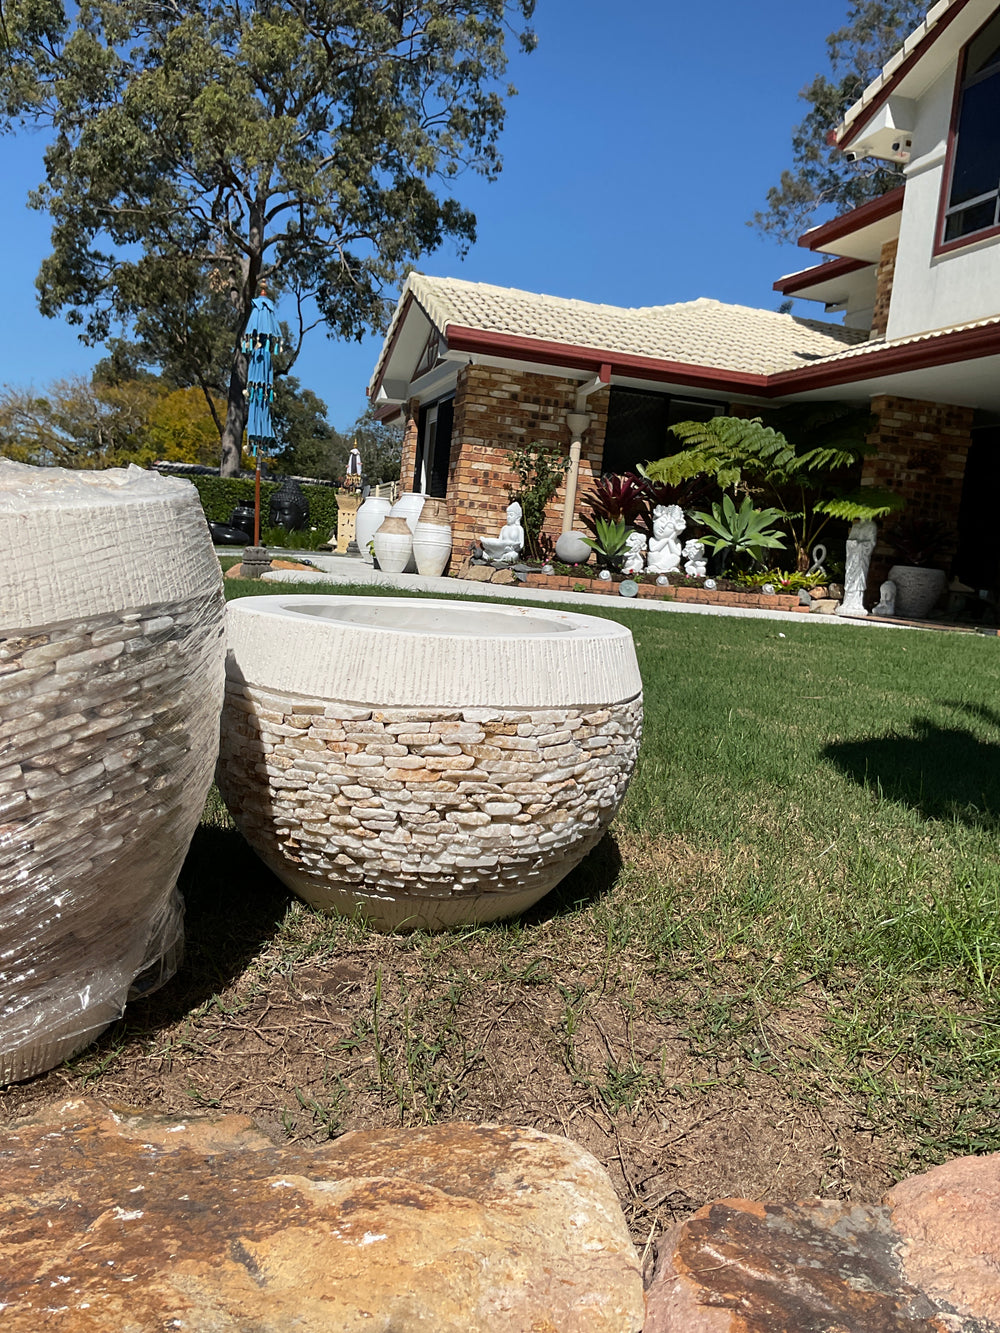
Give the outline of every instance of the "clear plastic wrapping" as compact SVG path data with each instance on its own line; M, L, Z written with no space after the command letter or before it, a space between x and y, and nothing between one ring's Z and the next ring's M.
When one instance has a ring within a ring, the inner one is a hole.
M147 993L168 979L177 966L183 935L183 909L175 884L210 783L217 750L224 658L224 609L218 563L192 486L132 470L80 475L0 463L0 533L8 566L0 576L0 1084L26 1078L49 1068L87 1044L121 1013L130 993Z

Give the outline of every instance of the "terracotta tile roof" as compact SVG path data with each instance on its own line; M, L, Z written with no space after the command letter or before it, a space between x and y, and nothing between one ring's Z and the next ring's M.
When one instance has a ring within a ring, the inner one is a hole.
M455 279L410 274L392 324L397 324L409 293L441 331L454 326L608 352L611 360L615 354L641 356L728 371L767 375L817 361L866 340L867 333L833 324L703 298L671 305L623 308ZM393 327L385 344L389 349Z
M955 335L979 329L996 328L998 335L997 350L1000 354L1000 316L992 316L977 320L929 331L921 332L890 340L872 339L810 363L813 368L847 361L862 360L867 356L901 347L932 344L938 340L947 339Z

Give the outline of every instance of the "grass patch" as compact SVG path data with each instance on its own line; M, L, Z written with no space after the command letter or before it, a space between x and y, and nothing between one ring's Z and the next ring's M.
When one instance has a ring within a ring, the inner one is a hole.
M712 1196L832 1194L874 1200L900 1175L953 1154L999 1149L1000 1021L1000 869L997 856L1000 809L1000 641L994 638L594 608L633 629L644 683L646 722L638 770L610 835L565 882L522 919L441 935L380 936L353 921L321 917L291 898L246 849L214 796L184 869L190 951L183 972L66 1069L30 1088L73 1087L113 1100L245 1110L278 1137L317 1141L366 1124L418 1124L451 1117L528 1124L577 1138L608 1166L638 1240ZM260 583L227 581L227 597L274 592ZM8 1092L7 1111L36 1094Z

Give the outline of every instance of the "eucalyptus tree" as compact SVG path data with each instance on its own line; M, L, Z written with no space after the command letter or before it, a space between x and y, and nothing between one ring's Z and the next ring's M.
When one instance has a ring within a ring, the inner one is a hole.
M842 210L853 208L887 191L903 179L890 164L871 160L849 164L836 146L828 143L827 136L924 15L929 0L854 0L847 6L847 22L826 38L830 69L829 75L819 72L798 94L811 109L792 132L792 167L782 172L779 184L768 189L766 209L755 214L750 225L793 244L822 205L831 204Z
M530 50L533 0L89 0L4 0L0 49L0 93L7 126L36 123L50 130L43 181L29 201L52 216L52 249L37 278L40 309L50 316L63 311L90 344L102 342L117 328L160 317L174 340L210 347L199 314L209 293L224 296L230 310L234 346L222 443L223 474L237 471L245 416L245 363L238 340L262 281L293 302L293 345L284 366L291 366L307 329L324 322L331 337L356 338L384 324L383 288L447 238L463 249L475 238L475 218L450 192L452 179L466 167L493 178L502 166L497 145L510 89L502 84L511 39Z

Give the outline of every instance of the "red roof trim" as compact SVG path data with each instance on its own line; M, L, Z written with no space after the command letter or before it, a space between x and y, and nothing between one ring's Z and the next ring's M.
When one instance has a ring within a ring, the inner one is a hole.
M872 262L847 257L834 259L830 262L817 265L779 279L773 285L773 290L788 295L813 287L819 282L838 278L863 269L876 267Z
M840 361L782 372L768 377L767 393L773 396L871 379L880 376L942 365L962 360L970 360L1000 354L1000 321L985 326L943 333L925 340L892 347L880 348L860 357L847 357Z
M663 382L673 382L747 392L762 392L767 382L767 376L746 372L730 371L649 357L609 353L608 349L599 349L496 333L449 324L445 332L449 349L504 356L539 363L555 364L599 374L610 366L611 373L636 376Z
M905 186L899 186L847 213L841 215L804 233L798 240L797 245L813 250L856 232L867 226L891 216L902 209Z
M600 350L448 325L446 332L449 349L489 354L540 363L556 364L593 373L608 365L609 354L611 374L770 398L871 379L875 377L1000 354L1000 320L985 326L939 334L924 340L893 347L874 346L864 354L802 367L769 375L752 374L633 355L616 355Z
M850 143L857 133L887 101L900 81L904 78L965 8L970 0L953 0L952 8L926 33L924 37L904 59L885 84L866 106L861 108L851 124L844 122L844 133L834 140L843 147Z

